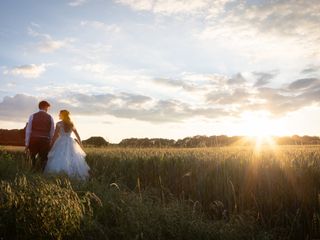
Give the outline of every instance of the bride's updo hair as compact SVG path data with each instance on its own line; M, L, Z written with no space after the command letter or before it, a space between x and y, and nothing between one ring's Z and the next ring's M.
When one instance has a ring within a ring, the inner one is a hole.
M67 132L71 130L72 130L72 129L74 125L70 118L70 112L66 110L61 110L60 113L61 119L64 124L64 130Z

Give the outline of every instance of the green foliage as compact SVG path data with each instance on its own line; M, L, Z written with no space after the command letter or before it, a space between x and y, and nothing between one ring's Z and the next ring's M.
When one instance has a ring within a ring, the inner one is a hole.
M148 139L150 138L134 138L124 139L117 145L120 147L145 148L155 147L160 148L168 147L189 148L209 147L226 146L231 146L235 144L245 146L250 146L254 143L248 138L241 136L234 136L230 137L225 135L215 136L208 136L198 135L196 136L183 138L176 141L172 139L156 138ZM320 145L320 138L316 136L299 136L295 135L290 137L272 137L272 140L276 142L279 145Z
M109 143L102 137L91 137L88 139L81 142L86 146L100 147L104 147L108 146Z
M201 208L195 203L191 201L181 201L176 199L172 199L166 203L163 203L156 193L150 190L146 190L138 194L125 188L114 184L110 186L106 185L101 185L96 182L91 182L86 186L81 186L93 190L100 193L99 196L102 202L103 207L95 211L94 218L95 225L84 231L85 238L96 239L152 239L233 239L255 239L263 233L259 228L254 215L247 213L235 216L230 219L227 218L213 221L205 217ZM93 232L92 227L95 229Z
M16 158L18 154L13 155L12 153L5 151L1 151L1 148L0 151L0 179L6 179L14 177L17 171L18 165L17 167L17 162Z
M67 236L73 235L79 230L81 222L84 218L92 216L91 198L92 194L89 193L80 197L72 188L70 182L66 179L60 180L56 178L56 182L48 182L41 178L37 177L33 179L28 179L24 176L18 176L13 182L3 181L0 182L0 213L1 217L0 222L0 236L9 239L20 238L29 239L61 239Z
M0 175L3 180L0 198L1 203L0 226L1 234L9 239L20 238L54 238L83 239L261 239L315 239L320 237L320 206L319 202L320 176L320 149L314 146L306 147L300 146L292 147L283 146L276 148L264 148L259 152L252 147L232 147L189 149L168 149L150 148L146 149L120 148L87 148L87 160L91 170L91 179L85 183L71 178L67 185L62 181L55 182L62 176L47 176L31 173L21 151L4 149L0 150ZM67 206L70 216L66 217L62 212L46 209L57 200L60 206ZM21 175L14 180L16 172L27 174L27 188ZM21 196L30 197L32 204L21 201ZM8 228L15 233L14 237L8 237ZM9 199L17 199L19 208ZM46 218L40 219L41 212L45 213ZM62 221L69 223L62 223L69 227L61 227ZM50 223L50 231L44 223ZM50 200L43 201L48 195ZM89 196L87 192L95 193ZM83 212L78 209L88 209ZM33 229L34 224L39 227ZM34 223L31 227L29 221Z
M265 148L258 152L252 147L233 147L190 149L126 149L120 148L97 150L99 149L91 149L87 159L92 167L93 178L100 182L109 183L115 182L119 186L126 187L135 192L144 191L153 191L164 204L170 203L173 199L177 199L181 202L186 201L198 202L204 216L214 221L222 220L225 212L229 217L247 212L253 212L257 223L264 229L283 239L305 238L306 236L319 237L320 226L318 221L314 221L319 214L320 164L320 149L316 147L291 147L283 146L276 148ZM223 203L217 208L217 202ZM139 187L136 180L139 179Z

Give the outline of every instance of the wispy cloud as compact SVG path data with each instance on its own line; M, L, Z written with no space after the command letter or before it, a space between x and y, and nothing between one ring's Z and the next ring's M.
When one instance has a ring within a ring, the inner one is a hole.
M83 44L79 46L74 46L70 49L69 49L76 58L82 61L86 61L91 64L93 63L91 62L98 62L105 61L106 56L109 56L111 51L112 51L112 45L107 44L99 42L95 42L91 43Z
M318 65L318 67L316 66L310 66L306 68L301 71L301 74L315 74L319 72L320 68Z
M154 1L152 0L117 0L116 2L120 3L124 5L126 5L134 9L135 10L145 10L150 11L152 8Z
M120 27L118 25L114 24L107 24L103 22L99 21L81 21L80 24L81 26L86 27L84 26L96 29L102 31L111 32L115 33L120 32Z
M177 80L166 78L157 78L153 80L155 81L154 82L162 85L170 87L174 87L181 88L187 91L192 91L199 90L199 87L189 82L181 80Z
M189 92L197 92L195 91L205 92L216 87L221 85L222 84L227 84L230 80L227 76L215 74L203 74L187 73L183 73L181 77L181 78L176 79L172 78L161 77L155 78L154 77L153 82L161 86L172 88L182 89Z
M226 3L233 1L231 0L217 0L213 1L209 0L177 0L173 1L167 0L117 0L118 3L128 6L133 9L139 11L150 11L157 14L170 15L180 14L193 15L206 15L206 17L210 17L215 16L222 12L223 12Z
M41 40L36 44L36 47L40 52L47 53L53 52L57 50L66 46L74 41L74 39L70 38L66 38L62 40L54 40L49 34L41 33L40 33L36 31L31 28L28 28L28 34L39 39Z
M206 99L208 104L214 104L227 106L228 105L246 105L250 103L250 97L254 97L253 96L249 91L248 89L244 88L237 88L230 91L231 90L217 91L213 91L208 94L207 93Z
M320 80L316 78L305 78L303 79L299 79L289 84L288 88L291 90L301 90L313 87L319 87L320 85Z
M255 72L253 73L256 78L257 76L257 79L254 85L256 87L258 87L266 85L276 76L276 73L260 72Z
M312 105L319 105L319 62L320 52L319 44L320 34L317 30L320 23L320 6L316 0L304 1L288 0L274 1L198 0L116 0L108 2L109 11L95 11L97 15L79 19L78 10L75 16L67 6L76 7L85 4L86 0L67 0L63 7L72 15L64 17L70 25L61 28L60 34L67 30L78 38L76 42L71 38L51 33L48 29L59 30L61 22L49 21L30 22L28 30L29 38L18 40L17 33L9 35L22 45L31 39L37 50L43 53L58 52L50 55L50 59L62 60L65 64L49 77L48 64L41 63L7 67L1 69L7 84L14 75L26 78L37 78L44 75L42 86L37 86L35 95L41 94L37 87L50 87L53 93L49 98L55 105L69 108L76 114L100 115L109 114L119 118L136 119L152 122L184 121L192 117L211 118L236 117L244 111L267 111L272 114L285 114ZM24 98L31 103L30 96L18 95L4 99L1 106L17 106ZM70 82L79 84L84 89L73 88L60 83L64 80L53 81L56 76L68 78ZM36 84L29 80L25 90L15 90L30 93ZM98 1L92 9L107 5L104 1ZM36 53L32 58L43 59L43 54ZM30 57L28 53L19 55L25 59ZM52 8L56 15L62 8ZM99 14L114 11L111 15L99 15ZM95 84L96 90L85 84ZM57 51L67 47L67 54L63 51ZM128 8L139 12L128 11ZM267 69L278 69L271 72ZM16 58L11 62L18 62Z
M228 84L232 85L235 84L243 84L247 82L247 81L241 73L239 73L235 75L228 80Z
M73 115L87 115L92 116L111 115L119 118L134 119L156 123L175 122L183 121L189 118L200 116L207 117L219 117L228 115L229 113L222 109L203 107L193 107L183 102L176 100L156 100L147 96L128 93L110 94L91 95L74 93L73 95L69 94L66 102L64 99L53 99L49 98L52 107L52 111L57 111L63 108L69 109ZM1 103L0 101L0 119L4 120L13 119L23 121L27 118L29 114L33 112L37 103L41 99L21 94L19 94L12 97L5 97Z
M32 22L29 24L33 27L37 28L41 28L40 24L33 22Z
M46 71L47 67L53 65L51 64L31 64L27 65L22 65L11 68L5 68L3 72L5 75L9 75L22 76L26 78L37 78Z
M275 116L283 116L291 112L297 111L306 107L315 105L320 106L320 79L298 79L288 85L284 85L278 88L264 87L254 87L254 83L249 84L247 79L247 85L239 84L228 85L228 81L222 82L215 88L203 93L203 98L199 98L197 102L187 102L177 97L165 99L157 98L146 95L127 92L109 93L96 94L75 92L61 93L59 98L48 97L48 100L52 103L53 111L57 111L62 108L66 108L76 115L98 116L107 115L111 115L118 118L133 119L155 123L179 122L194 118L213 119L224 119L227 117L237 118L244 112L266 111ZM35 105L40 99L21 94L11 97L5 97L0 104L0 119L11 118L24 120L28 111L35 107L30 106L26 107L26 103Z
M209 19L204 26L203 30L198 36L200 39L214 41L224 47L239 52L243 55L248 55L254 58L265 59L285 56L289 54L298 58L303 57L307 55L311 58L319 57L319 43L320 33L315 30L320 23L320 15L319 17L320 6L317 0L305 1L284 0L286 1L262 1L258 4L252 4L239 2L225 12L224 16L220 18Z
M71 0L73 1L69 1L68 5L72 7L77 7L85 4L88 0Z
M102 74L108 69L108 65L101 63L95 63L91 64L83 64L74 66L73 69L75 69L77 71L82 71L91 73Z

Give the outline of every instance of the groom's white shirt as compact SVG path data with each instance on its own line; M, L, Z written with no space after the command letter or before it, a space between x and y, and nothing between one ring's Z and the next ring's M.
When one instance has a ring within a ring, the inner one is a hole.
M33 117L35 113L33 114L29 117L28 123L26 128L25 141L25 146L29 146L30 139L32 128L32 123ZM54 133L54 121L51 115L49 115L51 119L51 123L50 136L50 141L53 137ZM43 110L39 110L39 112L41 111L46 112Z

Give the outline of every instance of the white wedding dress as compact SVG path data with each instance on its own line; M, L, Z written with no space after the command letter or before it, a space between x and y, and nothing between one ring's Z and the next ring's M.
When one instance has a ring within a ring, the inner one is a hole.
M84 180L88 178L90 169L85 160L85 153L77 142L71 137L72 131L66 132L65 131L63 126L63 122L59 122L58 125L60 128L60 132L59 136L52 147L48 155L48 159L47 164L44 171L46 173L62 173L60 172L66 173L69 177L73 177L78 178Z

